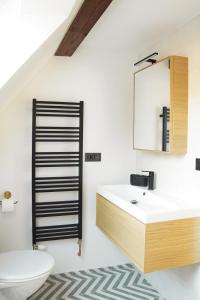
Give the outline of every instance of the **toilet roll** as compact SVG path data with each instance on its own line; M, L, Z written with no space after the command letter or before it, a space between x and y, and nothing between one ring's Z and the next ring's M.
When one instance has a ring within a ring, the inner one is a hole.
M9 199L2 199L2 212L10 212L14 211L14 204L13 197Z

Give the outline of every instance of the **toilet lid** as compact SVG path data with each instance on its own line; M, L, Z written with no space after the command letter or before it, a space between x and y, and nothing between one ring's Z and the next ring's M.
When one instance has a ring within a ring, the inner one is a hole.
M0 254L0 281L17 281L29 279L39 276L50 271L54 264L54 260L52 256L47 253L41 251L33 250L22 250L20 251L15 251L5 252Z

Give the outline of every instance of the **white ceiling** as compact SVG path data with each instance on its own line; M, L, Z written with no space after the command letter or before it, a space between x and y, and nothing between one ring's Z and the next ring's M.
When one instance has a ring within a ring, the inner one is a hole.
M66 30L76 14L83 0L0 0L0 35L1 39L0 56L0 103L5 102L16 94L41 67L47 62L49 58L53 56ZM45 3L48 7L45 10Z
M27 16L25 15L34 16L41 16L45 17L56 16L67 16L69 9L75 1L73 0L0 0L0 15L15 16Z
M82 47L104 49L110 48L113 49L142 49L151 45L163 38L196 16L200 13L200 0L114 0L87 37L83 43Z
M66 16L69 9L69 7L71 7L74 0L26 0L21 0L21 13L24 14L34 15L49 16Z

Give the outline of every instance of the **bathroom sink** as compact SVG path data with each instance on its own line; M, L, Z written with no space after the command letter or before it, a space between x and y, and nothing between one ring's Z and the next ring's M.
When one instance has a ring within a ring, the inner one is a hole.
M162 194L155 191L149 191L143 188L138 187L130 185L106 185L98 188L97 193L104 197L108 200L136 218L144 223L160 222L163 221L180 219L193 217L200 216L200 206L182 201L179 199Z
M190 200L185 201L181 196L180 199L163 194L156 191L150 191L143 188L130 185L107 185L98 188L96 198L96 225L142 272L151 272L188 265L200 262L200 205Z

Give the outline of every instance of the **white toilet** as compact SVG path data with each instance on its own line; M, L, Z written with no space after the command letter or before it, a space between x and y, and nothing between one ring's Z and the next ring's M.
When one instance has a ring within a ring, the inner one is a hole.
M45 252L34 250L22 250L20 251L15 251L5 252L0 254L0 300L25 300L42 286L48 277L54 265L54 258L49 254Z

